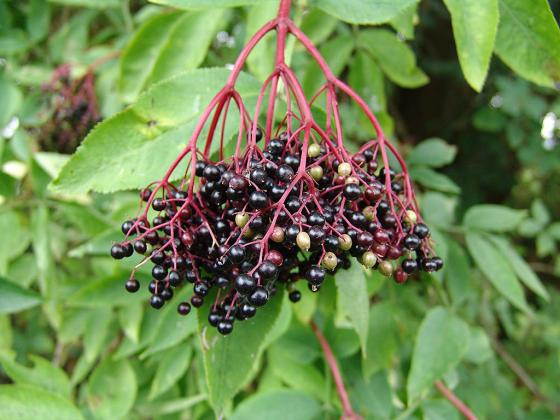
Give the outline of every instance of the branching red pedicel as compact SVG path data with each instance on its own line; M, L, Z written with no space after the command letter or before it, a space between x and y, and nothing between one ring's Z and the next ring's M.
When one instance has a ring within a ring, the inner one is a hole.
M216 95L203 113L187 145L172 164L162 180L153 183L141 192L142 204L137 217L122 224L125 240L112 246L111 253L116 260L131 256L135 252L144 256L126 283L127 291L135 292L141 287L135 276L136 269L148 262L154 263L150 288L152 306L158 309L173 297L173 289L187 282L193 284L194 294L189 302L179 303L178 312L186 316L192 306L200 307L212 287L218 289L207 320L223 334L231 333L235 321L250 318L282 287L287 290L292 301L297 302L302 296L295 286L304 279L312 291L319 291L327 273L350 267L352 257L401 283L418 270L437 271L444 262L433 254L428 227L422 222L406 165L393 146L387 141L377 120L364 101L351 88L336 78L313 44L289 18L290 1L282 1L277 17L262 27L251 39L240 54L225 85ZM273 72L263 84L252 115L234 86L248 56L261 39L272 30L277 34L276 64ZM326 83L308 101L296 76L284 59L287 34L295 37L319 65ZM363 111L375 130L376 136L353 155L345 149L343 126L339 110L339 93L346 100L354 101ZM239 119L234 156L224 156L228 122ZM326 111L326 122L322 127L313 117L312 106L321 104ZM398 172L389 166L389 154L395 157L400 167ZM285 108L279 116L278 104L281 100ZM217 157L209 153L217 142Z

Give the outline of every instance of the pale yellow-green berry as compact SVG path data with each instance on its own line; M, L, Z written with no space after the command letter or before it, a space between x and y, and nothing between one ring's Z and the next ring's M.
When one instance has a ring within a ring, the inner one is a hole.
M345 184L359 184L359 180L358 178L353 176L346 177Z
M350 164L346 162L343 162L339 164L337 171L338 175L342 177L346 177L350 175L351 173L351 166Z
M311 241L308 233L306 232L299 232L296 238L296 242L299 248L303 251L308 251L310 247L311 243Z
M315 166L311 168L310 167L309 172L310 176L316 181L319 181L323 176L323 168L320 166Z
M405 220L409 223L411 224L415 224L417 221L417 215L415 211L411 210L407 210L405 216Z
M317 144L311 144L308 149L308 156L312 158L314 158L320 155L321 151L321 149L319 145Z
M381 261L379 265L379 270L383 275L388 277L392 275L393 271L393 265L388 261Z
M285 233L284 229L278 226L276 226L273 231L271 235L272 242L273 241L277 243L281 243L284 241L285 237Z
M361 260L363 265L367 268L371 268L375 265L377 261L377 257L374 253L370 251L367 251L362 254Z
M340 249L344 251L348 251L352 246L352 241L351 237L347 234L342 234L339 238L339 245Z
M372 221L375 217L376 213L374 207L372 206L366 206L362 211L363 215L365 216L368 221Z
M235 221L236 225L240 228L242 228L248 223L249 219L249 214L248 214L244 212L239 212L241 213L237 213L235 217Z
M324 256L322 260L322 266L327 269L333 271L336 267L338 262L338 258L335 254L331 252L327 252Z

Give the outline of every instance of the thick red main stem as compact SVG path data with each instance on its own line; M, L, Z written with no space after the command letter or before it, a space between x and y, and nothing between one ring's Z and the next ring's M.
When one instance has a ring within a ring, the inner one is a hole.
M472 412L466 404L462 401L448 388L441 381L437 381L435 385L442 395L455 406L455 407L466 419L471 420L477 420L477 416Z
M336 385L337 392L342 403L344 415L343 419L361 419L361 417L354 412L351 405L346 388L335 357L331 349L329 344L315 323L311 321L310 325L318 340L322 348L326 360Z

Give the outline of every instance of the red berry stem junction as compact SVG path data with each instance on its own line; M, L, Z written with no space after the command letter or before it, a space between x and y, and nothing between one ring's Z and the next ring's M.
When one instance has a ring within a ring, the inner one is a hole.
M377 120L363 99L341 80L337 79L314 45L289 17L291 0L281 0L278 16L259 29L242 50L225 85L215 96L202 114L187 145L171 165L161 180L151 184L141 192L141 207L136 217L123 223L124 240L112 246L111 255L119 260L137 253L143 256L126 283L126 290L136 292L141 286L134 273L142 265L151 262L153 279L149 285L152 306L158 310L173 297L175 288L191 282L194 292L189 302L179 302L178 312L184 316L194 307L201 307L206 299L212 299L207 321L223 335L231 334L235 323L250 318L281 289L286 289L292 303L299 301L302 293L297 288L303 281L313 293L319 290L327 274L350 267L352 256L367 268L375 269L401 283L418 271L437 271L444 262L434 254L428 227L422 222L405 162L387 140ZM274 69L261 87L254 110L250 110L236 88L236 83L248 57L264 36L274 31L277 39ZM307 98L295 74L285 61L287 35L295 37L319 66L325 82L311 99ZM343 123L340 116L339 101L354 101L364 113L375 132L376 137L351 154L344 145ZM235 133L233 155L225 146L232 128ZM398 164L398 168L390 168L390 155ZM322 113L321 120L315 118L312 109Z

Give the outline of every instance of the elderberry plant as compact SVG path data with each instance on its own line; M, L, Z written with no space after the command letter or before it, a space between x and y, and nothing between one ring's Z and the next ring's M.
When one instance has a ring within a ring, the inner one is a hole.
M385 136L377 120L362 98L347 85L336 77L314 45L289 17L290 1L282 1L276 18L259 29L241 52L224 87L217 93L203 113L188 143L161 180L153 182L141 191L141 205L138 215L122 224L124 239L111 247L111 255L116 259L131 257L137 252L142 258L125 283L126 290L135 294L142 287L134 272L144 264L152 264L152 280L148 286L151 307L159 309L172 299L176 288L192 283L193 293L191 300L178 303L177 312L186 316L193 307L201 307L206 299L211 299L208 323L225 336L233 331L235 323L251 318L276 294L286 290L292 303L300 301L302 282L313 292L319 291L327 276L356 263L376 270L402 284L417 271L433 272L442 268L443 260L435 255L429 229L420 215L406 164ZM275 68L263 84L253 111L236 89L236 81L249 55L266 34L273 31L277 36ZM307 98L297 77L285 60L287 35L295 37L320 67L325 82L311 98ZM345 133L339 107L339 101L353 101L362 109L377 136L352 154L344 145ZM230 108L240 114L235 151L230 157L224 149L225 128L231 115ZM321 124L312 111L315 107L325 109L325 122ZM218 142L217 158L210 153L212 144Z

